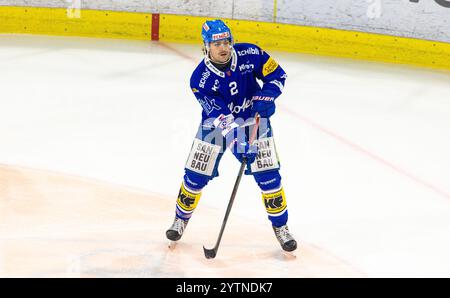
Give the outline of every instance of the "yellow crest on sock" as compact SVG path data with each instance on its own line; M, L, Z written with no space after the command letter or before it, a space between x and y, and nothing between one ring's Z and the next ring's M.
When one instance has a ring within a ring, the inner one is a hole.
M267 212L271 215L275 215L284 211L287 207L286 199L285 197L284 190L282 187L280 190L272 193L262 193L263 201L264 204Z
M201 196L201 192L197 193L192 192L186 189L183 183L182 182L178 196L177 201L177 205L183 210L188 212L193 211L196 207L198 203Z

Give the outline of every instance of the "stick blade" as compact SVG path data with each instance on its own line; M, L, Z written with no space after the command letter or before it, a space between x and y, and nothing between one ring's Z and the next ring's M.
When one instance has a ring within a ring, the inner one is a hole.
M211 259L216 257L217 251L214 249L208 249L203 246L205 256L207 259Z

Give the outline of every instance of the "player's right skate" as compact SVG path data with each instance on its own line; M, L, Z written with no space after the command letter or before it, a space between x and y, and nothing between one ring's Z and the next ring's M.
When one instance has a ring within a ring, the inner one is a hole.
M188 222L188 220L184 220L176 216L175 217L174 221L170 228L166 231L166 236L171 242L168 247L172 247L175 243L177 241L181 238L186 227Z
M273 228L275 235L281 246L284 251L294 256L296 255L292 252L297 249L297 243L289 231L287 225L282 225L284 226L278 227L273 226Z

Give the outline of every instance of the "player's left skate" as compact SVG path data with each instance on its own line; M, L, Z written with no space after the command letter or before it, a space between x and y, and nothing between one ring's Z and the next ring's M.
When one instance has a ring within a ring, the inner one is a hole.
M273 228L275 235L281 246L284 252L285 252L290 255L295 256L294 252L297 248L297 243L289 231L287 225L282 225L284 226L278 227L273 226Z
M170 228L166 231L166 236L171 242L169 243L169 247L173 248L178 240L181 238L186 227L187 226L188 220L184 220L176 216L173 223Z

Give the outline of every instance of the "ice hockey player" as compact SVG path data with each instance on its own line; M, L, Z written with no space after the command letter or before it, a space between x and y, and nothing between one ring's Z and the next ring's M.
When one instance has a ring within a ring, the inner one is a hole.
M236 158L241 162L245 156L247 160L246 175L252 175L262 192L262 198L276 237L284 251L291 252L297 249L297 243L287 228L288 214L286 200L279 171L280 166L269 119L275 112L275 100L282 92L287 75L274 59L256 45L247 43L235 43L230 30L222 20L213 20L204 22L202 30L205 57L195 69L190 80L191 90L202 107L202 120L192 146L185 168L185 173L176 203L176 215L173 223L166 233L167 238L172 241L177 241L181 238L188 222L199 201L202 190L209 182L218 175L218 165L226 149L230 149ZM260 118L257 140L249 145L249 135L255 122L254 118L257 113Z

